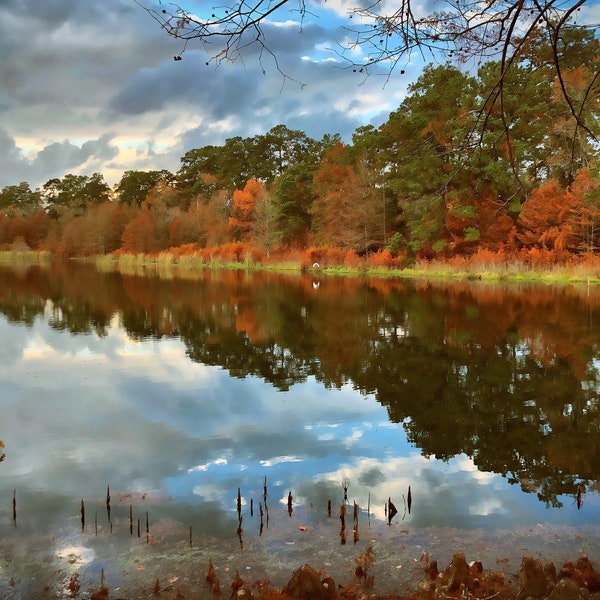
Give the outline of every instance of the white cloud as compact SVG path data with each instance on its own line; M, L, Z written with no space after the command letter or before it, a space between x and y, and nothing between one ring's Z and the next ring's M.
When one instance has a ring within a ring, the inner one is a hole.
M303 462L304 458L296 456L276 456L266 460L260 460L259 462L261 466L266 467L271 467L279 464L299 462Z

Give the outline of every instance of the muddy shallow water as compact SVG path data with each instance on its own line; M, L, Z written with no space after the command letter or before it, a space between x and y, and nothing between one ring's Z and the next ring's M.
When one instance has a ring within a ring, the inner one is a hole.
M360 511L357 529L349 520L342 536L339 514L328 517L326 510L301 506L294 507L291 517L284 506L270 507L268 527L264 516L262 534L259 516L244 512L240 532L236 514L230 521L233 533L227 538L193 534L189 524L166 518L149 523L148 536L142 521L139 532L136 516L131 530L126 505L116 505L114 511L126 514L116 518L111 525L98 519L81 529L79 515L74 515L69 524L54 532L21 534L18 525L3 535L0 544L0 594L2 598L26 598L67 597L73 574L77 573L82 593L106 585L111 598L147 598L159 583L161 590L180 590L201 598L213 597L205 582L208 565L214 564L221 587L227 596L236 572L249 584L268 581L274 588L282 588L299 565L308 564L332 576L337 584L346 585L352 582L357 561L369 546L373 549L376 562L368 574L374 576L374 592L404 594L414 591L423 578L426 560L436 560L443 569L457 551L464 552L468 560L481 560L485 569L504 572L508 584L516 581L523 556L532 556L560 565L585 553L594 561L600 554L600 525L577 527L539 523L535 527L487 532L478 529L461 530L448 527L412 528L400 519L389 524ZM136 513L153 505L137 498Z

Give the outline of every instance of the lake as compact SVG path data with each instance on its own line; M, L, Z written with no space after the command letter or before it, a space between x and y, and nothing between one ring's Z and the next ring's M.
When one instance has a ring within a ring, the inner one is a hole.
M521 556L529 554L561 564L585 551L593 561L599 555L600 345L600 289L474 282L387 280L222 270L189 274L155 269L100 273L93 265L57 263L46 266L0 266L0 451L0 596L60 593L77 573L83 587L105 583L114 595L146 597L158 578L165 585L201 585L208 562L213 562L226 590L236 570L249 582L266 578L282 586L296 568L307 562L332 574L337 583L351 580L357 558L371 546L375 554L375 588L382 592L404 592L419 581L427 557L445 564L456 550L512 577L519 572ZM341 505L347 507L342 528Z

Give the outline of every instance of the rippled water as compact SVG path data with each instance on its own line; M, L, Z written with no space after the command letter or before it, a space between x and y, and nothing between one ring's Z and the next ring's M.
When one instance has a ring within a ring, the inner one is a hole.
M0 437L6 457L0 464L1 587L6 595L60 588L74 571L89 585L103 577L111 588L151 588L155 579L191 584L213 560L224 582L238 569L252 580L267 577L279 585L304 561L328 569L340 580L351 579L356 558L370 545L376 552L376 583L389 592L418 581L425 553L444 562L457 550L517 572L521 554L537 553L559 562L580 552L597 553L599 506L597 491L599 318L600 297L588 290L378 282L223 272L185 280L173 274L100 273L82 265L57 265L50 268L0 268ZM389 525L386 503L391 499L398 511ZM341 528L340 505L347 504L346 529ZM110 494L111 523L107 511L107 490Z

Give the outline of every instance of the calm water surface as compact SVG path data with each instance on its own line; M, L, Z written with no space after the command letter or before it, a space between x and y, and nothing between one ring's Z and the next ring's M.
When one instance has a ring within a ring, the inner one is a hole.
M380 588L391 591L412 581L425 552L443 562L458 550L490 562L509 559L507 569L517 573L520 556L529 553L560 561L585 552L598 558L600 409L600 290L473 283L436 283L342 279L225 271L185 277L174 273L99 273L94 267L58 263L50 267L0 267L0 438L5 459L0 463L0 593L33 593L44 584L58 589L73 571L92 583L103 568L113 587L146 585L173 572L186 579L185 564L214 561L225 577L231 568L285 582L293 569L306 562L331 569L340 580L353 571L353 560L370 545L375 549ZM346 530L342 530L339 515L347 487ZM387 499L399 510L388 526ZM353 502L358 503L359 528L353 526ZM110 491L111 523L107 511L107 487Z

